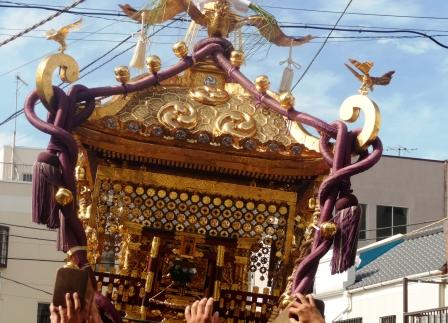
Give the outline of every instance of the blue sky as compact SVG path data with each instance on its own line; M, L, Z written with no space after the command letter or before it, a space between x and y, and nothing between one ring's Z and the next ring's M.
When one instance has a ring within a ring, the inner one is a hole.
M343 65L350 58L375 61L375 65L371 74L380 75L389 70L397 71L389 87L378 87L369 95L379 105L382 115L382 124L380 135L386 148L399 146L417 149L408 152L403 156L437 159L448 159L448 133L446 129L448 121L448 110L446 106L448 85L448 50L438 46L429 40L421 38L408 39L331 39L295 91L297 109L314 115L330 122L338 118L339 106L346 97L356 94L359 84ZM34 74L40 57L56 51L58 45L42 38L44 31L75 21L78 17L74 15L64 14L27 35L33 37L23 37L0 48L0 86L2 90L2 103L0 111L0 122L15 111L15 77L17 73L30 84L20 89L18 104L21 109L26 95L34 86ZM81 68L105 52L139 27L134 23L84 17L83 28L78 32L70 35L71 41L67 53L74 56ZM259 0L258 4L263 5L283 23L333 24L340 14L269 8L271 6L338 11L342 11L348 1L342 0L289 1ZM417 16L448 17L448 2L442 0L432 1L406 0L353 0L348 12L355 12ZM437 38L440 42L448 44L448 19L424 19L374 16L347 14L340 20L340 25L411 29L427 29L429 34L446 34ZM270 48L265 47L250 58L241 70L252 79L261 74L266 74L270 77L273 89L277 89L283 68L278 62L288 57L288 48ZM12 9L0 8L0 41L50 15L52 12L34 9ZM174 25L153 38L149 51L162 57L163 66L174 64L177 60L170 50L171 44L182 39L187 22ZM90 87L116 84L113 73L113 67L128 64L133 52L129 51L81 80L80 83ZM45 147L49 138L36 131L22 116L17 119L17 145ZM296 81L320 46L322 39L316 39L311 43L295 48L293 52L294 60L302 65L302 70L296 71ZM87 1L79 7L115 10L122 1L112 0ZM12 144L13 121L0 128L0 145ZM297 36L310 33L317 36L325 36L329 31L308 30L287 28L284 32ZM73 1L60 1L19 0L28 4L67 5ZM371 34L334 32L332 36L371 36ZM147 1L137 0L127 0L132 5L139 9ZM95 66L133 43L130 41L99 62ZM388 149L387 154L393 155L398 153Z

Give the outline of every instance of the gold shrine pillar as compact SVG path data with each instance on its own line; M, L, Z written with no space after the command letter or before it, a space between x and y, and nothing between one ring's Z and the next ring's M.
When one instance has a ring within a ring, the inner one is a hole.
M150 256L148 262L147 269L147 273L145 287L145 293L142 302L140 311L141 319L146 319L146 315L145 300L147 296L151 293L153 285L156 267L157 267L157 259L159 251L161 241L160 237L154 236L151 245Z
M223 272L224 261L225 251L225 247L222 245L217 246L216 264L215 279L213 297L215 302L219 302L220 298L220 293L222 276Z

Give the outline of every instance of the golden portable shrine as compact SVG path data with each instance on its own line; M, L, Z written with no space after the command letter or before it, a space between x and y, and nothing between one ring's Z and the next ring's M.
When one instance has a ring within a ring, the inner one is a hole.
M368 97L369 88L389 83L393 71L381 77L371 77L369 73L374 63L349 60L362 74L349 67L362 84L358 94L351 96L341 104L340 121L329 124L294 109L294 98L290 92L293 73L291 59L283 75L280 92L272 91L268 76L260 76L253 83L240 72L244 59L241 26L248 25L258 28L261 37L279 46L295 46L308 42L312 37L290 38L281 31L274 17L255 4L241 0L211 1L165 0L139 11L128 5L122 6L123 12L143 25L131 65L140 68L145 62L146 26L170 20L179 13L186 12L192 20L184 42L175 43L173 50L180 62L164 70L159 56L149 56L146 61L149 70L131 80L128 67L122 66L114 69L119 86L95 88L74 85L68 94L52 84L52 72L59 67L61 80L71 83L77 80L79 72L75 59L65 53L65 36L78 22L53 33L51 38L61 43L60 52L43 60L38 68L36 90L27 99L25 112L31 124L52 136L47 151L38 156L33 175L33 221L58 229L58 248L68 254L68 265L88 271L95 286L97 306L114 322L124 320L183 321L184 307L201 297L213 297L221 318L230 322L266 322L275 320L280 311L292 301L295 292L310 293L319 259L334 245L333 273L345 271L354 261L360 212L357 201L350 189L350 177L373 166L381 156L381 142L377 137L380 121L378 106ZM40 99L49 112L47 121L42 120L33 112L36 101ZM345 122L355 122L362 110L365 114L364 128L349 131ZM188 45L193 45L196 33L201 26L207 28L209 37L194 44L191 54ZM321 136L316 138L303 125L314 127ZM233 44L228 39L230 32L238 36ZM240 15L249 9L257 13L252 16Z

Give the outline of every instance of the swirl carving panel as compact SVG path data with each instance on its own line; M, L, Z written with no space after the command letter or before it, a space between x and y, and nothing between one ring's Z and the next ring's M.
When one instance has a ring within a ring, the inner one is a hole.
M173 102L168 103L161 107L157 115L158 121L162 124L169 128L175 128L173 129L182 128L191 129L195 128L198 122L198 114L195 108L191 105L187 103L181 102Z

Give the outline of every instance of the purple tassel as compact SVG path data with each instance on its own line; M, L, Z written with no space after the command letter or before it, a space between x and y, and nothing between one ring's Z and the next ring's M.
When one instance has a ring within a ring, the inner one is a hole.
M54 229L59 227L60 223L59 218L59 208L55 200L55 196L58 186L61 186L62 182L61 173L59 167L59 161L57 156L47 152L42 152L39 155L33 167L33 182L32 205L32 219L34 223L42 224L46 224L48 228Z
M334 221L338 228L338 230L334 238L333 251L333 255L331 263L331 270L332 274L341 273L354 265L356 256L358 239L358 230L361 213L361 209L357 203L355 206L350 206L343 209L339 210L334 218Z
M94 300L102 318L103 322L119 323L123 323L121 317L115 309L114 305L111 302L108 298L101 294L96 292L94 296Z

